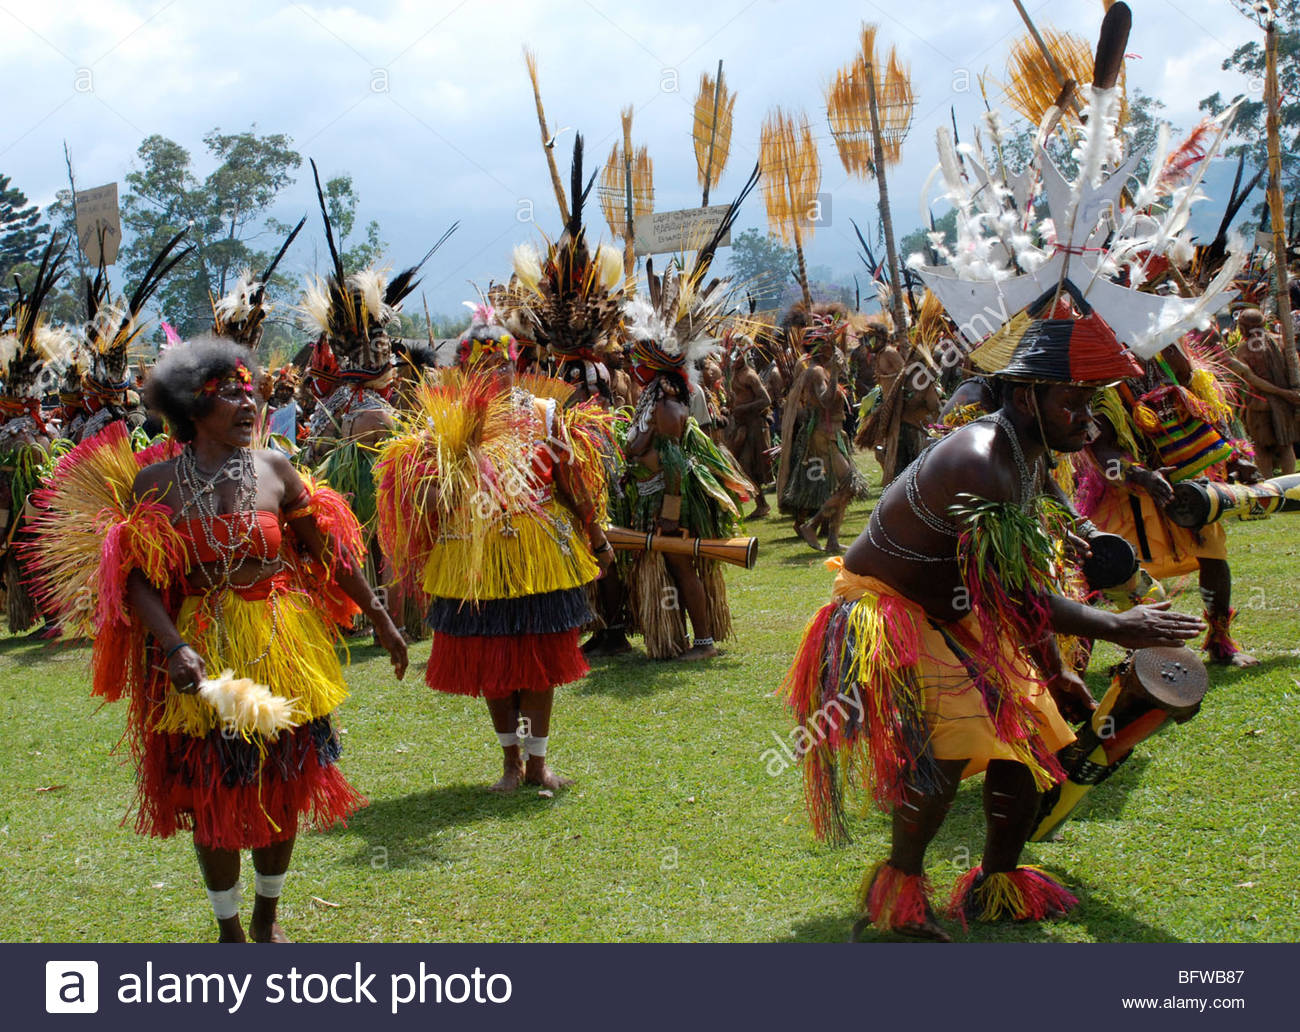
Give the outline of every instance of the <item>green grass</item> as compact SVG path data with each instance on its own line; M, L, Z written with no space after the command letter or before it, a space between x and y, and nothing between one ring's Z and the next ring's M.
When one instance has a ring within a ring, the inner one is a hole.
M763 755L791 725L773 694L809 615L827 598L831 577L783 521L770 519L750 529L763 539L757 569L727 571L738 636L721 658L704 665L660 664L633 657L601 661L585 681L558 691L551 761L579 783L551 800L526 792L500 799L483 790L498 775L499 755L483 703L432 694L421 682L428 642L414 646L407 682L393 682L385 656L369 646L352 651L343 770L372 801L346 828L299 838L281 911L285 928L299 941L654 940L844 940L854 918L853 899L863 867L886 853L886 820L872 812L855 822L855 844L835 849L811 840L796 769L769 776ZM1039 926L972 926L968 939L1005 941L1300 940L1297 763L1298 519L1283 517L1229 527L1241 639L1265 661L1253 671L1213 671L1213 690L1197 719L1147 741L1123 769L1094 792L1058 842L1031 846L1026 857L1055 871L1084 903L1070 919ZM206 941L215 933L189 841L143 839L119 824L133 787L130 762L111 753L123 733L124 705L97 708L88 695L87 650L0 637L0 865L0 939L35 941ZM930 872L941 894L977 859L983 833L978 781L966 782L931 851ZM1089 678L1097 695L1118 650L1100 645ZM868 506L853 506L845 535L861 530ZM1190 590L1176 604L1193 609Z

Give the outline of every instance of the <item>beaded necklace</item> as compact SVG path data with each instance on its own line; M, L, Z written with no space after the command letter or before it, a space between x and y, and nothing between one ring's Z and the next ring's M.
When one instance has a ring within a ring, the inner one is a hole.
M223 652L230 653L229 635L223 617L224 592L233 586L233 574L243 565L243 556L255 545L260 546L260 555L268 555L269 547L257 515L258 479L252 451L247 448L236 449L213 474L207 474L199 466L192 445L186 444L177 459L176 471L182 497L188 496L179 513L181 519L192 513L191 521L199 526L204 544L217 559L196 564L207 582L206 594L214 622L225 642ZM218 486L228 482L235 485L235 497L231 513L219 512ZM248 664L254 666L262 662L269 653L278 629L277 608L272 606L272 630L265 650ZM216 520L229 515L238 517L223 540L215 531Z
M915 517L928 528L944 536L956 538L960 536L960 528L936 513L926 505L918 487L918 479L922 464L928 452L928 447L902 474L905 497L909 508ZM1038 472L1038 462L1031 468L1026 461L1013 424L999 412L982 417L974 422L990 422L1005 431L1010 443L1019 481L1018 505L1023 509L1027 508L1034 494ZM955 561L955 555L934 556L918 551L898 542L885 531L878 504L872 511L866 528L868 540L878 549L897 558L916 562L939 563Z

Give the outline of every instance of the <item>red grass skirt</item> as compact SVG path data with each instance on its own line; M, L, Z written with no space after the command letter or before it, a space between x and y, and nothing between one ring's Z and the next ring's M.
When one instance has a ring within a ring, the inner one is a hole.
M348 783L335 763L340 748L328 718L317 719L282 733L263 756L240 738L225 739L219 730L201 738L183 734L146 734L140 772L136 826L139 832L163 838L185 829L193 830L195 843L211 848L235 850L260 848L294 837L302 825L324 831L366 805L366 800Z
M580 679L589 672L589 667L578 645L579 628L550 633L503 636L460 636L435 632L426 672L426 683L433 689L449 693L489 698L502 698L517 691L540 692Z

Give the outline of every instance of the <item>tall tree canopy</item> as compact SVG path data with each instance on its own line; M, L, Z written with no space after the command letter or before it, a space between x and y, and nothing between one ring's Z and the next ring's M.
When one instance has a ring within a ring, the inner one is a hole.
M1300 0L1276 0L1277 64L1280 102L1279 117L1283 194L1288 199L1300 194ZM1243 88L1228 101L1217 91L1199 102L1200 109L1216 115L1237 99L1245 98L1235 120L1231 136L1235 143L1226 150L1228 154L1245 154L1247 163L1255 168L1267 168L1266 111L1263 96L1266 56L1262 37L1237 48L1222 64L1222 69L1240 72L1243 77ZM1254 6L1237 3L1242 8Z
M41 213L37 206L29 204L26 196L21 190L11 185L10 177L0 173L0 290L10 283L15 266L39 260L45 228L41 223Z
M795 249L783 246L778 238L751 228L733 238L728 263L728 273L737 283L742 285L755 300L760 310L778 307L784 286L792 274L796 262Z
M144 139L137 152L139 168L128 173L122 207L123 224L130 234L118 260L128 283L137 282L168 238L186 225L191 226L188 238L196 252L173 271L156 296L156 305L184 336L200 331L211 322L209 295L219 296L232 285L244 265L259 271L281 241L271 239L274 233L261 233L263 220L282 189L293 182L293 172L302 162L289 137L282 134L257 135L255 126L248 131L228 135L213 129L202 140L218 166L201 182L195 175L189 151L182 145L157 134ZM254 248L252 240L262 238L265 248Z

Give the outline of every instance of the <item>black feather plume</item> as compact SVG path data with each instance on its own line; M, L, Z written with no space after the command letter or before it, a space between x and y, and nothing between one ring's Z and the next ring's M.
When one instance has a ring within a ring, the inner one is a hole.
M731 230L739 214L742 204L758 183L761 175L761 166L757 162L747 181L739 193L729 206L718 227L710 239L697 253L691 277L697 282L702 279L710 267L720 242Z
M341 290L344 286L346 276L341 258L334 239L332 223L329 217L326 200L321 184L317 167L314 159L309 159L312 169L320 208L323 219L327 242L331 256L336 282Z
M269 281L275 269L307 221L305 215L294 228L262 274L259 281L264 287Z
M456 220L444 233L417 263L397 274L385 286L385 303L394 308L417 287L420 281L414 278L426 262L451 236L461 224Z
M1110 89L1115 86L1122 68L1132 23L1132 15L1129 6L1121 0L1112 5L1104 16L1095 53L1093 87L1099 89Z
M136 290L130 298L126 320L134 319L139 313L165 277L177 264L192 254L195 249L189 245L172 255L189 230L187 226L174 235L162 248L142 278Z
M576 238L582 227L582 209L591 188L591 182L583 188L583 138L581 133L576 133L573 150L570 180L570 216L565 228L571 237Z

